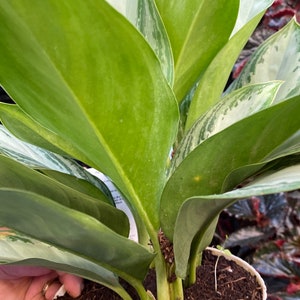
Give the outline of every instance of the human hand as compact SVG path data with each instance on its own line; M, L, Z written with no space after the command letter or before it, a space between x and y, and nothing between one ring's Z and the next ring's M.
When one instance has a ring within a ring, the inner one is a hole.
M83 279L74 275L62 272L50 270L46 268L27 266L2 265L0 268L0 299L11 300L52 300L59 289L63 285L69 295L75 298L79 296L83 288Z

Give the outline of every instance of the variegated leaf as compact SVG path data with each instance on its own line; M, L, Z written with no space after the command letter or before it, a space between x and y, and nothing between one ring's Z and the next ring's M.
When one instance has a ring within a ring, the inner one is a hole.
M141 32L156 54L160 61L164 74L168 81L171 86L173 85L174 77L174 68L173 57L171 48L168 37L161 19L156 7L154 0L105 0L110 4L117 10L122 14Z
M300 152L300 130L297 132L288 139L281 145L277 148L271 153L270 153L266 159L267 160L272 159L279 157L295 154Z
M185 127L185 131L191 128L195 121L214 105L215 103L219 101L223 92L233 67L241 51L251 34L257 26L267 7L271 5L273 1L271 0L258 1L254 0L241 0L240 3L238 17L234 28L230 38L228 41L210 63L199 81L195 90L193 93L192 101L187 116Z
M234 188L243 181L249 177L254 175L258 173L262 173L279 168L286 165L297 164L300 160L300 130L293 135L276 148L269 154L265 157L258 163L243 166L232 171L227 175L222 185L222 191L227 191Z
M300 25L294 18L282 29L272 36L255 51L250 60L243 69L238 78L233 83L226 92L232 91L250 83L259 83L271 80L282 80L284 83L278 93L276 98L275 103L282 101L287 98L300 94Z
M235 25L235 26L231 34L231 38L241 30L247 23L253 19L259 14L260 14L273 4L274 0L263 0L259 1L253 0L240 0L239 10L237 19Z
M204 141L213 135L221 131L235 123L253 114L270 106L272 103L281 84L281 82L276 81L261 84L249 85L233 92L228 95L215 105L205 114L199 119L185 136L176 150L174 158L172 162L172 167L171 172L175 170L184 158L192 151Z
M54 153L28 143L21 140L12 135L5 127L0 124L0 153L17 161L31 168L40 169L49 169L71 175L77 178L83 179L91 183L102 191L107 197L107 199L112 199L110 191L102 181L94 176L93 176L81 166L73 160ZM34 133L28 129L26 135L33 137ZM21 124L21 120L17 119L16 120ZM111 201L112 205L113 201Z
M167 236L172 239L177 213L184 201L188 198L199 195L206 195L222 193L222 185L227 176L234 170L241 167L254 164L259 163L300 129L300 120L299 116L300 106L300 96L298 96L267 108L239 121L207 139L186 156L185 158L171 175L166 185L162 196L161 205L161 217L162 229ZM214 210L214 206L207 206L207 210Z
M29 266L39 266L71 273L102 284L112 289L126 299L131 299L123 289L118 280L117 276L100 265L72 252L62 250L52 245L42 242L20 233L14 232L13 230L2 228L0 231L0 250L1 264L17 264Z

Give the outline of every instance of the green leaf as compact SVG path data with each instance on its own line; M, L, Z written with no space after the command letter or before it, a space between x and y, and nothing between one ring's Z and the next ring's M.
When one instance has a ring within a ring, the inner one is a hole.
M163 192L161 204L161 216L162 228L166 235L172 239L177 214L181 206L186 199L198 195L205 195L216 194L222 192L222 184L228 174L239 167L260 162L277 147L300 129L300 120L299 116L300 106L300 96L298 96L261 111L234 124L206 140L193 150L181 163L170 177ZM284 121L285 126L281 126Z
M11 133L15 131L18 132L18 129L14 130L15 126L7 126L10 128L10 132L5 127L0 124L0 136L1 140L0 149L0 153L18 161L23 164L31 168L52 168L59 171L64 171L68 173L75 168L75 162L71 163L71 160L65 158L52 152L46 150L29 143L21 140ZM16 135L24 137L22 133L23 133L22 127L25 128L24 133L26 133L24 140L32 140L28 137L34 137L35 133L32 131L27 129L25 125L21 120L17 119L15 114L10 114L10 112L7 114L1 110L4 107L0 104L0 116L9 115L8 119L11 118L12 124L18 123L21 133ZM4 116L2 121L4 124L6 119Z
M174 90L179 102L180 102L207 67L213 58L228 40L233 28L238 12L239 0L227 0L215 1L203 0L181 1L155 0L157 6L167 31L170 40L174 58L175 68L175 77Z
M91 183L103 192L107 199L111 199L111 203L114 204L110 191L102 181L91 174L73 160L64 157L56 154L22 141L18 139L14 136L0 124L0 138L1 142L0 147L0 153L17 161L31 168L40 169L49 169L72 175L78 178L83 179ZM32 137L36 135L33 132L29 130L24 131L25 136ZM11 120L17 120L13 116ZM101 198L104 195L97 195ZM27 129L25 125L23 128Z
M38 169L39 173L43 174L55 180L60 183L73 189L83 194L87 195L96 199L101 199L101 201L104 201L110 204L114 204L114 202L108 201L107 197L104 197L103 193L96 187L89 182L85 180L80 179L72 175L67 174L52 170L46 169Z
M255 176L257 173L261 174L267 172L271 169L277 169L287 165L296 164L299 162L300 156L299 157L300 149L300 131L298 131L290 137L279 146L276 148L262 160L258 163L243 166L232 171L227 175L223 183L222 191L227 191L235 187L239 184L244 180L251 176Z
M28 168L10 159L0 155L0 188L5 188L29 191L53 199L53 201L57 202L65 206L85 213L95 218L122 235L128 236L129 227L128 220L125 214L121 211L112 206L105 196L101 192L100 190L95 191L93 186L87 182L70 176L61 174L60 176L64 178L63 182L67 182L67 185L52 179ZM73 189L75 179L77 181L77 185L76 189ZM88 191L87 195L81 192L81 191ZM92 198L94 197L96 193L97 198Z
M253 114L270 106L272 103L281 84L281 82L270 82L266 83L246 86L229 94L216 104L201 117L197 121L184 137L176 150L172 163L172 167L171 172L175 169L189 153L205 140L235 123Z
M235 35L243 28L252 20L256 18L259 14L260 15L265 12L265 10L273 4L274 0L264 0L257 2L259 1L253 0L240 0L239 10L237 19L235 25L235 26L231 34L231 38Z
M285 82L282 86L278 93L275 103L277 103L287 98L300 94L300 25L294 18L282 29L272 36L255 51L250 60L243 69L238 78L233 83L226 92L231 91L249 83L258 83L270 80L282 80Z
M300 131L298 131L288 139L281 145L275 149L272 153L270 153L266 159L272 159L282 156L280 157L285 156L300 152Z
M173 85L174 77L173 55L168 37L161 19L154 2L154 0L125 0L121 1L117 0L105 0L109 3L117 10L121 13L141 32L156 54L160 61L163 72L168 81L171 86Z
M258 2L255 0L242 0L240 4L238 16L234 29L229 40L213 59L205 71L199 82L188 113L186 124L186 130L190 128L194 122L220 99L233 67L241 51L261 19L267 7L271 5L273 1L267 0Z
M89 279L102 284L121 294L125 295L116 275L104 268L100 265L85 258L68 251L62 251L61 249L16 232L8 229L0 229L0 248L1 264L16 264L32 266L33 265L45 267L70 273Z
M274 173L264 175L258 178L247 186L224 194L203 196L197 196L187 199L183 204L178 215L175 226L174 241L174 251L176 263L176 274L184 279L188 271L188 264L197 259L198 254L210 243L214 233L215 227L215 220L223 209L233 203L238 199L243 199L255 195L262 195L275 193L285 191L295 190L300 188L300 164L285 168Z
M156 56L145 40L135 28L106 2L89 0L83 2L79 0L68 2L46 0L30 2L24 1L0 1L0 52L3 62L1 66L0 83L23 111L38 123L63 139L68 147L61 149L80 160L101 171L110 177L134 207L134 213L138 212L152 234L159 226L158 214L160 197L165 178L166 161L177 130L178 110L175 98L161 70L160 64ZM142 165L135 157L145 157ZM52 20L45 26L40 26L46 20Z
M156 7L154 0L136 0L138 1L126 0L121 2L117 0L108 0L109 3L120 12L140 31L152 48L160 61L163 72L168 81L171 86L173 85L174 77L174 67L173 56L168 36L165 29L162 21Z
M27 114L16 104L8 104L0 102L0 117L1 121L10 132L20 139L27 142L40 147L48 150L55 153L66 156L70 156L71 155L66 153L72 153L73 157L80 157L82 161L89 163L90 161L82 152L74 147L74 146L54 132L42 126L37 122L35 121Z
M0 212L0 222L1 226L8 227L23 233L29 232L31 237L40 241L44 242L64 251L71 252L76 255L88 260L109 270L126 279L131 278L142 280L146 274L150 263L155 256L144 247L114 232L95 219L87 215L57 203L46 197L42 196L26 191L7 189L0 189L0 204L2 208Z

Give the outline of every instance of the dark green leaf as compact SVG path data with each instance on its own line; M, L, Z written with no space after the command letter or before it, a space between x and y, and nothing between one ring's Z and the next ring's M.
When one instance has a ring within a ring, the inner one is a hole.
M147 272L149 265L154 257L146 248L114 232L95 219L88 215L62 205L48 198L31 192L2 188L0 191L0 204L2 208L0 212L0 225L14 229L19 232L29 232L31 237L38 240L54 246L61 250L71 252L80 257L103 267L108 270L124 277L136 278L142 280Z
M58 203L70 208L83 212L99 220L107 226L119 233L128 237L129 225L128 220L125 214L121 211L112 206L105 196L98 189L97 194L97 198L94 198L88 194L95 196L94 186L90 187L93 191L86 194L79 192L85 190L90 184L80 179L77 179L71 176L62 174L61 175L67 183L67 186L40 173L32 170L10 159L0 155L0 187L1 189L5 188L23 191L30 191L36 194L47 197ZM78 182L78 187L75 189L71 188L74 184L74 180Z
M199 254L210 242L214 234L216 223L216 219L222 210L239 199L243 199L255 195L261 195L293 190L300 188L300 164L298 164L264 176L262 176L247 186L224 194L220 194L204 196L195 196L186 200L181 207L175 224L174 241L174 251L176 263L176 272L181 278L185 278L189 269L189 265L194 265Z

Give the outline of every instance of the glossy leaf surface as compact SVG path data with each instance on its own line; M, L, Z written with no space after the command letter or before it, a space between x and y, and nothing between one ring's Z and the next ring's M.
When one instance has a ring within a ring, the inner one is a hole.
M27 114L42 126L60 136L68 147L61 149L78 159L84 161L88 158L89 165L105 173L112 179L143 218L150 228L159 228L158 214L159 198L164 182L166 160L177 129L178 113L174 96L161 70L160 64L154 53L145 40L131 24L104 1L85 1L59 2L50 0L33 2L23 1L0 1L0 26L1 42L0 53L4 63L1 66L0 83L9 94ZM39 26L46 19L50 21L47 26ZM135 157L145 157L143 165Z
M197 147L184 159L171 176L168 181L164 190L161 205L161 219L163 230L169 238L172 238L175 221L180 207L187 198L198 195L206 195L222 193L222 184L228 174L232 171L240 167L251 164L258 163L265 157L292 135L300 129L300 121L298 114L300 107L299 97L296 97L266 109L257 113L234 124L206 140ZM289 120L283 127L282 124L283 120Z
M298 131L288 139L281 145L272 152L267 158L267 159L271 159L275 157L284 156L300 152L300 131Z
M189 132L187 132L176 151L172 164L172 168L175 169L187 155L204 141L210 137L237 122L253 114L270 106L272 103L281 84L281 82L271 82L262 84L249 85L233 92L226 96L209 110L201 117L197 120Z
M0 232L0 254L2 258L1 263L4 264L13 264L17 262L18 264L31 266L35 265L72 273L85 278L98 282L118 291L122 288L119 283L117 277L111 272L97 264L71 252L67 252L48 244L39 241L19 233L6 229L2 229Z
M180 102L207 67L212 59L228 40L233 28L238 12L239 0L227 0L215 1L203 0L181 1L155 0L168 34L170 40L174 58L175 74L174 90L179 102Z
M174 74L173 57L170 42L159 14L156 7L154 0L105 0L121 13L141 32L152 48L156 54L160 61L163 72L169 83L172 86L174 78Z
M279 102L287 98L300 94L300 26L296 19L292 19L285 27L275 34L270 37L266 42L262 44L252 56L250 60L243 69L239 76L230 87L228 91L238 88L246 84L264 82L270 80L284 80L285 82L279 92L275 103Z
M253 164L245 165L234 170L229 173L223 183L222 187L222 191L226 191L235 188L243 180L259 172L266 172L270 169L278 169L284 166L290 165L294 163L298 163L300 159L299 152L300 154L300 131L298 131L290 137L272 151L265 157L259 162Z
M231 34L231 38L235 35L243 28L252 20L258 15L262 13L276 1L272 0L264 0L257 2L259 1L253 0L240 0L238 16L236 21L235 26Z
M10 159L0 155L0 170L1 188L14 189L24 191L30 191L39 195L51 198L54 201L73 209L87 214L99 220L107 226L119 233L125 236L128 236L129 227L128 220L125 214L108 203L107 198L98 190L95 191L86 181L77 180L77 185L75 189L73 188L74 184L74 177L66 175L61 173L60 176L64 178L64 184L30 169Z
M263 1L247 0L241 0L240 2L239 11L235 26L229 40L213 59L205 71L200 80L191 103L185 127L187 131L198 118L217 102L219 101L226 85L234 64L252 32L254 31L267 7L270 6L273 1L267 0Z
M177 265L176 273L184 279L188 270L189 262L195 260L199 252L203 250L208 245L207 241L210 242L213 236L214 230L207 231L211 223L219 214L222 210L238 199L248 198L253 195L258 195L269 194L284 191L294 190L300 188L300 164L283 169L273 174L262 176L247 186L224 194L204 196L196 196L186 200L183 204L181 208L176 222L174 236L174 249ZM210 238L206 235L210 233Z
M141 280L143 279L153 258L154 255L142 246L114 232L95 219L87 215L57 203L47 197L41 196L31 192L19 190L0 188L0 203L2 208L0 214L0 223L19 232L30 232L30 236L38 240L54 246L64 251L71 252L81 257L89 260L119 275L128 276Z
M102 191L107 198L113 205L113 201L111 198L111 194L105 184L97 178L93 176L86 170L72 159L69 159L59 155L20 140L13 135L0 124L0 138L1 142L0 147L0 153L3 155L13 159L31 168L38 169L46 169L60 172L71 175L89 182ZM30 130L24 125L23 128L25 128L24 132L27 137L31 137L36 136L35 133ZM103 195L100 195L98 190L97 197L103 198ZM13 116L11 116L12 120L17 120ZM18 124L23 124L19 119Z
M85 154L76 148L66 140L61 137L57 134L36 122L27 114L16 104L8 104L0 102L0 117L1 121L5 126L12 134L20 139L29 143L48 150L55 153L66 156L70 156L71 155L66 153L72 153L73 157L81 157L82 161L85 161L86 163L90 163L89 158L85 156Z

